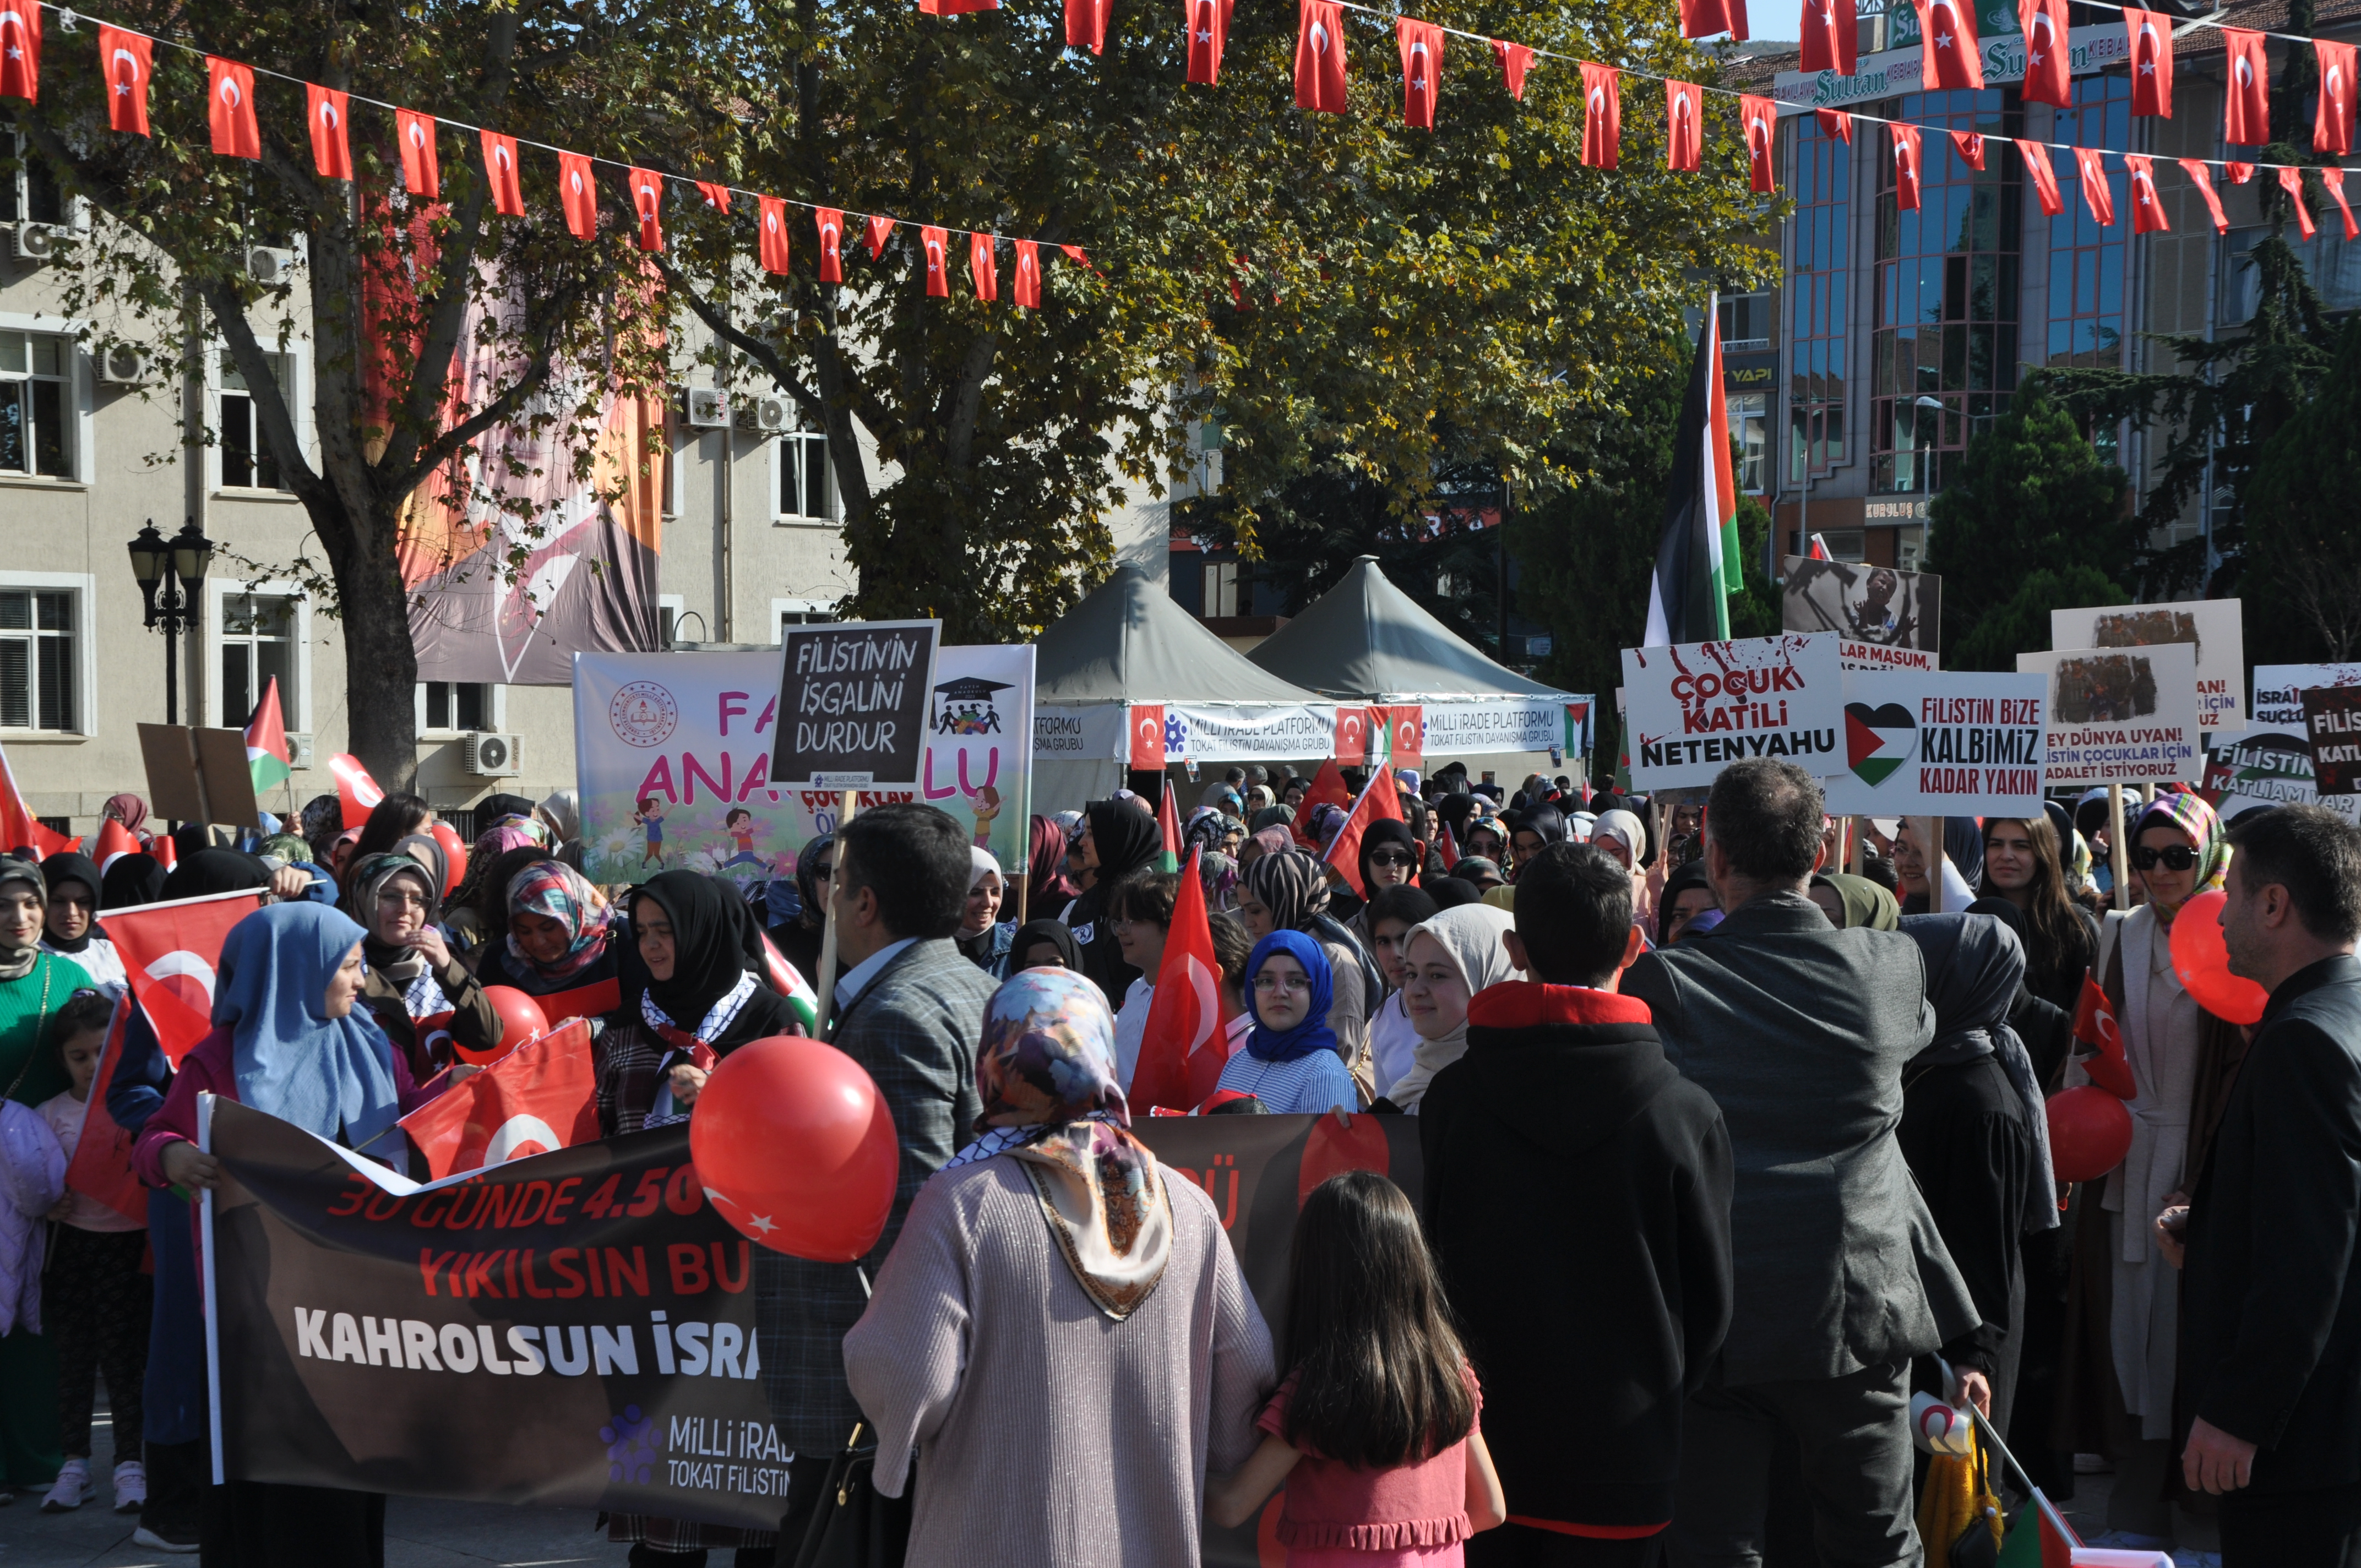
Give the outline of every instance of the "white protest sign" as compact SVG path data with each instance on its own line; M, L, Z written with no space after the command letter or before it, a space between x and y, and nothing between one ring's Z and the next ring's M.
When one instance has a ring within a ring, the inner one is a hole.
M2189 643L2163 643L2133 649L2090 649L2019 652L2019 673L2038 673L2050 680L2045 782L2048 785L2199 780L2203 773L2194 648Z
M1838 636L1824 632L1622 651L1632 785L1639 790L1709 785L1724 766L1745 758L1768 756L1793 761L1817 776L1840 764L1844 696Z
M2321 664L2279 664L2257 666L2253 672L2253 699L2246 728L2254 731L2282 731L2298 735L2304 733L2305 721L2301 694L2305 689L2361 685L2361 663L2324 663Z
M1846 729L1845 770L1826 779L1827 807L1833 814L1883 817L1908 815L2035 817L2041 813L2048 681L2040 674L1852 672L1844 674Z
M2241 600L2221 599L2052 610L2052 649L2121 649L2184 642L2193 648L2200 728L2206 734L2236 734L2246 729Z
M1844 670L1932 673L1940 668L1938 654L1930 650L1886 645L1847 639L1840 643L1840 663Z

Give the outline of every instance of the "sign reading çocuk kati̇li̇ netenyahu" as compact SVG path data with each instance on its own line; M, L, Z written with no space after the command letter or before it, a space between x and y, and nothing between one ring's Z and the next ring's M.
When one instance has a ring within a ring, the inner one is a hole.
M1822 632L1621 651L1632 784L1640 790L1710 784L1724 766L1751 756L1791 760L1816 775L1841 767L1844 696L1838 635Z
M2037 816L2041 810L2047 681L2039 674L1847 672L1844 677L1846 745L1843 772L1832 773L1825 784L1828 811L1843 815Z
M2185 641L2142 646L2020 652L2017 661L2020 674L2039 674L2050 681L2045 785L2200 780L2205 761L2201 742L2195 649Z
M844 623L784 629L782 682L772 777L824 789L915 784L919 776L941 622L928 620Z

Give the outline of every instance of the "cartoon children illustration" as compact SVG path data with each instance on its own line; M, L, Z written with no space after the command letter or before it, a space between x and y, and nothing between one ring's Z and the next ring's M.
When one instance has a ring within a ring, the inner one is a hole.
M737 851L718 869L724 871L741 864L767 869L768 862L755 852L756 828L751 811L743 807L731 809L725 818L725 830Z
M644 828L645 845L642 863L643 867L652 861L660 867L665 864L663 831L664 814L656 796L644 796L640 799L632 821Z

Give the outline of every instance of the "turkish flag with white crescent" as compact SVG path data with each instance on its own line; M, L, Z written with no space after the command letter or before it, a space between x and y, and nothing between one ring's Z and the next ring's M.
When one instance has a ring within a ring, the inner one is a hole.
M2171 117L2173 49L2172 19L2164 14L2127 6L2122 13L2126 32L2132 98L2132 114L2136 116Z
M2201 195L2218 235L2226 233L2228 225L2226 214L2213 181L2210 168L2206 161L2194 159L2183 159L2177 160Z
M693 182L708 209L726 214L730 212L730 189L725 184L710 181L698 181Z
M1666 168L1675 170L1694 171L1698 169L1701 151L1702 87L1694 83L1669 80L1665 81L1667 126Z
M1805 0L1799 17L1801 35L1801 69L1809 73L1830 71L1848 76L1855 73L1858 56L1858 19L1855 0Z
M517 159L516 142L513 137L485 130L480 135L484 161L496 212L505 215L522 216L524 213Z
M1234 0L1184 0L1184 17L1186 28L1187 82L1206 85L1217 85Z
M843 214L837 209L819 208L815 213L819 248L819 278L822 282L839 283L842 282L840 243L843 222Z
M1213 1093L1230 1054L1227 1025L1230 1016L1220 985L1220 967L1213 946L1203 885L1197 868L1202 849L1192 849L1182 874L1126 1100L1135 1117L1155 1107L1187 1113Z
M1433 129L1446 35L1438 25L1405 18L1397 18L1398 44L1403 68L1405 124L1415 128Z
M863 242L873 261L880 259L886 242L897 221L888 216L872 214L864 221Z
M1375 771L1328 849L1324 861L1343 875L1356 895L1367 897L1358 861L1359 848L1367 828L1375 820L1387 819L1407 822L1396 782L1389 767Z
M1921 205L1921 133L1918 127L1889 122L1897 211L1918 211Z
M1370 709L1373 723L1384 725L1383 753L1387 765L1396 767L1416 766L1422 762L1423 717L1422 705L1398 705Z
M2045 103L2060 107L2070 107L2070 53L2068 46L2070 27L2067 0L2019 0L2018 16L2026 50L2026 74L2020 87L2023 101Z
M981 301L996 302L998 298L996 244L995 236L987 233L971 232L969 241L971 276L977 298Z
M2126 1101L2136 1096L2136 1084L2129 1067L2118 1024L2105 992L2088 970L2070 1027L2073 1040L2094 1047L2093 1055L2076 1054L2076 1058L2092 1082Z
M209 114L212 151L221 156L258 159L260 154L258 125L253 102L253 73L250 66L208 55Z
M1369 753L1369 709L1355 707L1335 709L1333 759L1341 763L1357 765L1367 762ZM1299 818L1304 814L1299 810Z
M2344 169L2337 167L2321 167L2314 170L2340 214L2345 238L2349 241L2361 237L2361 229L2357 229L2356 220L2344 189Z
M324 179L352 181L353 173L346 123L347 93L318 84L306 82L308 128L316 172Z
M1705 38L1727 32L1737 42L1746 41L1750 37L1745 0L1679 0L1683 37L1692 38Z
M785 204L783 199L764 196L758 198L759 218L759 261L766 271L775 275L785 275L789 272L790 243L786 228Z
M1774 153L1776 127L1776 106L1771 98L1751 95L1741 95L1741 122L1750 159L1750 190L1755 193L1771 193L1776 191Z
M950 294L946 264L947 231L939 226L922 225L921 237L926 272L926 292L930 297L948 298Z
M125 967L130 990L153 1027L164 1055L174 1067L213 1027L211 1016L221 950L228 933L239 921L261 906L261 889L239 892L108 911L105 927Z
M638 227L638 247L644 252L662 251L664 244L659 218L664 186L663 176L649 170L633 168L629 172L627 182Z
M1040 274L1037 242L1029 240L1015 241L1016 263L1014 282L1014 302L1021 309L1038 309L1040 305Z
M384 797L384 793L358 759L348 754L337 753L329 758L329 768L335 780L340 798L342 826L346 829L365 827L369 815Z
M2170 230L2170 226L2162 207L2155 183L2151 158L2126 154L2125 159L2129 177L2135 235Z
M1610 66L1591 62L1580 62L1585 104L1581 160L1584 165L1610 170L1616 169L1620 149L1620 72Z
M2308 239L2313 237L2316 232L2316 225L2304 203L2300 169L2282 165L2276 171L2279 184L2290 198L2297 218L2301 237Z
M562 151L558 154L560 194L563 211L570 233L578 240L588 241L596 237L597 201L594 172L588 158L577 153Z
M2314 150L2341 156L2353 151L2356 108L2355 83L2357 53L2356 45L2314 38L2319 83L2314 130Z
M598 1139L599 1130L595 1097L596 1075L588 1020L577 1018L517 1047L484 1070L452 1087L398 1124L421 1152L435 1179Z
M2227 76L2224 93L2224 142L2238 146L2261 146L2272 140L2269 128L2268 39L2261 32L2224 27L2220 30L2224 44Z
M2045 144L2035 140L2016 139L2015 143L2024 159L2027 176L2034 187L2042 212L2048 216L2058 216L2063 210L2062 195Z
M2101 226L2113 226L2115 221L2111 182L2105 170L2103 149L2078 148L2072 149L2076 159L2078 181L2087 209Z
M1984 139L1981 133L1954 130L1948 133L1952 145L1959 157L1972 170L1982 171L1986 169Z
M1815 111L1816 120L1823 136L1842 141L1850 148L1852 138L1852 117L1850 112L1822 108Z
M1128 709L1129 739L1129 766L1136 770L1162 770L1166 762L1166 713L1162 705L1134 705Z
M439 158L436 144L436 121L431 116L406 109L396 110L397 139L406 191L412 195L432 200L439 198Z
M40 6L37 0L0 0L0 96L19 98L31 102L38 99L41 27Z
M1300 109L1334 113L1345 113L1347 79L1342 7L1333 0L1299 0L1299 34L1294 68L1295 103Z
M1981 49L1971 0L1913 0L1921 28L1923 87L1944 89L1980 90L1983 87Z
M152 41L146 37L103 24L99 29L99 48L103 76L109 87L109 126L116 132L149 136L148 104L152 70Z
M1533 55L1531 48L1507 39L1494 38L1491 42L1492 52L1501 68L1504 84L1513 100L1521 102L1527 75Z

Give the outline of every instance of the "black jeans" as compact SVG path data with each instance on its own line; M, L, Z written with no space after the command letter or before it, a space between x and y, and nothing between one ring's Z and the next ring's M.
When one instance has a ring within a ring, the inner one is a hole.
M2233 1492L2220 1498L2220 1533L2224 1568L2361 1568L2361 1482L2341 1487L2259 1497L2248 1491Z

